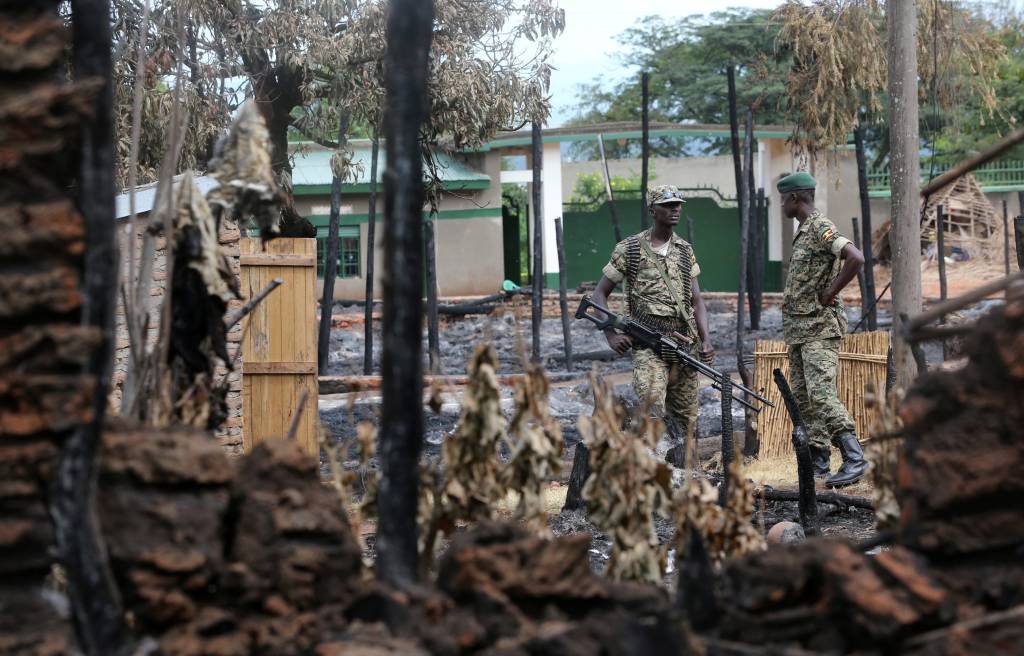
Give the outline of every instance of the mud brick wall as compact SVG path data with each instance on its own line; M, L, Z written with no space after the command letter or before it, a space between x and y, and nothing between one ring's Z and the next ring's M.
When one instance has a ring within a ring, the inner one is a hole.
M56 475L63 445L73 432L92 417L91 396L97 380L80 372L100 340L95 330L80 326L83 298L79 287L85 247L83 221L69 195L75 165L79 124L91 110L96 83L67 84L63 66L68 35L54 2L0 3L0 71L4 92L0 97L0 258L0 653L64 654L72 652L73 639L69 624L46 599L43 587L55 557L54 534L49 512L50 485Z
M232 371L228 372L223 364L219 364L216 371L218 379L228 374L229 390L227 397L228 419L216 434L219 442L229 455L240 455L242 451L242 399L241 356ZM110 398L112 412L119 412L123 385L129 363L130 347L123 303L123 297L119 296L116 317L117 330L113 385ZM148 347L152 346L157 338L160 313L162 307L166 278L165 242L162 236L157 238L150 295ZM219 237L223 252L228 258L236 278L240 274L239 249L240 230L234 222L228 219L222 219ZM120 277L121 281L128 280L127 244L130 231L130 223L126 218L119 227L118 237L122 263ZM241 323L227 334L229 355L234 358L241 347L242 327ZM142 233L149 225L148 214L137 219L136 236L136 258L141 251ZM237 300L229 304L229 313L241 307L243 301Z

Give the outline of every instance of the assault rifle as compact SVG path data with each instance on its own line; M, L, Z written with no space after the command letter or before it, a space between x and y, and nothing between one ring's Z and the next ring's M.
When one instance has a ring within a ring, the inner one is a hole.
M712 379L713 388L720 391L723 374L691 355L675 340L647 327L637 321L616 314L610 310L592 301L590 297L583 297L575 315L576 319L588 319L600 329L611 328L630 337L635 342L653 349L658 353L671 352L679 361ZM768 399L739 383L732 385L745 394L771 407L775 407ZM755 411L760 411L759 407L742 397L733 397L735 401Z

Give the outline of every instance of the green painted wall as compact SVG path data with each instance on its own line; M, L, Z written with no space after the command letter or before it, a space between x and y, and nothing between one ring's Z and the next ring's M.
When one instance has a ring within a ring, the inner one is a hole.
M685 239L687 235L686 216L694 218L694 247L701 270L700 283L703 291L736 291L738 286L739 258L739 233L738 210L734 207L720 207L713 198L699 197L689 199L684 206L682 219L676 231ZM563 216L566 246L568 286L572 288L585 281L598 280L615 244L610 210L606 202L598 210L591 212L566 211ZM640 231L641 201L637 199L616 201L623 237ZM765 292L781 291L781 262L768 262L766 253Z

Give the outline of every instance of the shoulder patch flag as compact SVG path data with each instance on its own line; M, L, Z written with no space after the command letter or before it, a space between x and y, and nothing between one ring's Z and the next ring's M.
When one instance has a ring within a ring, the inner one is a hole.
M833 240L836 235L834 231L830 228L826 228L824 232L821 235L821 240L824 242L829 242Z

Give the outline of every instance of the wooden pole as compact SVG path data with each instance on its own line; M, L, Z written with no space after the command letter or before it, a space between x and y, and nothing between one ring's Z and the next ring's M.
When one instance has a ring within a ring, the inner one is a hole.
M944 228L946 223L944 209L943 205L938 205L936 219L936 236L937 258L940 289L940 300L944 301L948 298L948 293L945 262Z
M1005 198L1002 202L1003 218L1004 246L1004 265L1005 275L1009 275L1011 271L1010 262L1010 234L1009 227L1008 202Z
M940 288L940 301L947 301L948 293L945 260L945 246L944 242L945 224L944 206L938 205L936 209L936 243L938 268ZM942 340L942 358L944 362L948 357L947 340ZM944 317L939 321L944 324Z
M558 216L555 220L556 239L559 267L559 293L565 357L565 366L567 371L573 371L573 361L571 331L571 320L568 307L567 292L567 279L565 249L562 222L562 218Z
M86 232L82 286L81 324L94 329L99 337L80 370L92 389L80 390L91 397L91 418L80 425L62 446L50 508L58 554L67 577L67 594L79 646L86 655L125 654L131 651L120 602L96 514L96 481L112 372L114 341L114 322L119 258L115 234L114 170L115 164L111 46L111 31L108 3L98 0L80 0L72 5L72 41L71 58L76 82L99 81L91 111L82 120L76 203ZM47 19L58 20L56 9Z
M687 240L692 247L694 244L694 221L692 216L687 215Z
M867 294L865 276L863 268L858 272L857 277L861 302L861 313L863 317L869 298ZM851 217L854 246L861 251L861 234L858 217Z
M376 575L386 583L401 588L414 584L417 574L417 537L418 465L423 429L423 397L421 361L423 243L422 214L424 199L420 129L428 113L427 74L434 16L433 2L422 0L391 0L387 23L387 44L385 57L386 167L384 179L385 235L386 240L382 348L382 416L378 450L382 476L379 488Z
M752 330L759 330L763 299L764 259L765 191L761 187L757 192L755 201L751 205L752 209L749 230L750 238L747 276L748 296L748 302L750 313L750 325Z
M744 152L744 166L746 173L743 177L742 184L739 233L740 237L740 255L737 297L736 352L737 370L744 385L750 385L750 376L744 361L744 346L743 341L746 325L745 317L746 289L749 261L749 243L750 201L752 189L753 143L753 113L749 108L746 114ZM754 450L753 412L744 405L744 440L743 451L745 455Z
M650 76L648 72L643 72L641 78L642 102L641 114L642 124L642 151L641 194L642 210L640 219L641 227L645 230L649 224L648 203L647 199L649 183L649 165L650 149L649 126L649 86Z
M868 187L863 125L859 124L854 131L862 225L861 249L865 259L862 269L864 274L864 291L868 300L875 298L872 224L869 192ZM867 330L874 331L877 327L877 310L873 305L867 316ZM865 301L862 297L862 309Z
M743 361L743 337L745 330L745 299L749 244L749 207L750 189L748 185L748 176L741 175L739 188L740 200L740 223L739 227L740 245L737 300L736 337L736 346L737 368L745 385L748 384L748 376L744 376L745 368ZM749 172L752 167L752 149L753 119L752 112L748 110L746 116L744 150L744 169ZM735 99L734 93L731 97L733 106Z
M732 381L728 374L722 373L720 378L721 410L721 457L723 472L723 481L719 495L719 504L724 507L728 495L729 473L734 457L732 409L732 402L733 398L732 391L733 386Z
M915 0L897 0L886 4L888 35L888 75L891 172L892 229L890 237L892 268L894 360L898 386L906 389L917 375L917 366L909 346L902 338L901 315L912 316L921 311L920 249L920 178L917 76L917 16Z
M1024 271L1024 213L1014 219L1014 225L1015 247L1018 267L1018 271Z
M432 214L430 220L424 222L424 230L426 265L428 344L429 365L430 373L435 375L440 373L439 330L438 299L435 231L436 225L436 214Z
M745 173L746 177L745 192L747 196L747 224L746 229L747 239L746 256L745 287L750 316L751 327L754 328L754 310L751 306L753 301L751 284L754 271L756 252L756 237L754 233L757 223L756 215L757 211L755 176L753 166L753 112L748 109L747 118L748 122L745 146Z
M616 243L620 242L623 239L612 189L609 169L605 152L602 134L598 134L597 137L602 164L606 192L606 196L609 206Z
M371 167L369 187L368 214L366 256L366 289L364 303L364 352L363 373L368 376L373 372L373 314L376 214L377 188L377 177L379 154L379 136L377 126L373 132L371 152Z
M532 188L534 223L533 247L532 288L532 358L533 362L540 362L541 357L540 344L543 306L542 301L544 277L543 250L542 168L542 136L540 123L534 122L532 126L532 165L533 183Z
M325 257L317 350L318 372L327 373L331 322L334 298L334 290L338 272L337 268L339 253L339 234L341 191L342 180L337 171L332 171L332 177L330 203L330 215L327 245ZM339 121L338 134L338 151L345 150L349 125L349 112L342 110Z

